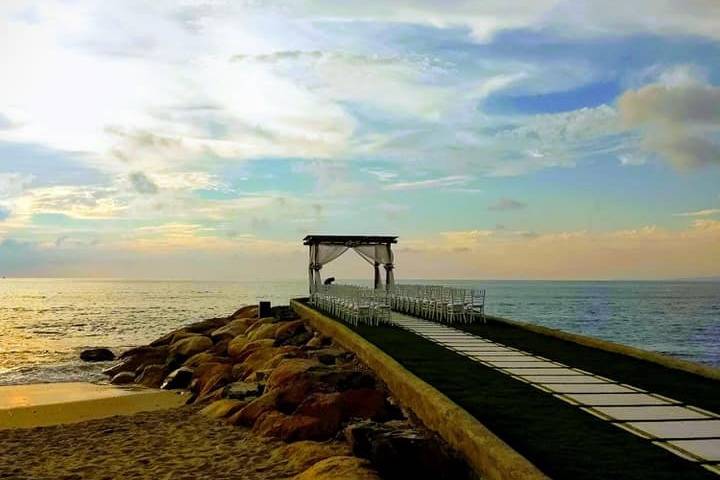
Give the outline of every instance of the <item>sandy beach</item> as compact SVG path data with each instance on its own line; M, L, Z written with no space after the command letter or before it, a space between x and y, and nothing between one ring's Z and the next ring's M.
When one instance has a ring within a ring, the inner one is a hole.
M197 414L198 407L181 407L168 410L138 413L131 416L117 416L75 424L0 431L0 478L23 480L78 479L94 480L121 478L146 479L281 479L290 478L301 471L280 454L285 444L278 440L263 438L251 434L249 429L229 425Z

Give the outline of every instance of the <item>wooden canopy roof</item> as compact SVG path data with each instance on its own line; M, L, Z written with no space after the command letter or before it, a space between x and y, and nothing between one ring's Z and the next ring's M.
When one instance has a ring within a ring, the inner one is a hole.
M333 245L362 244L368 245L377 244L392 244L397 243L397 236L375 236L353 235L307 235L303 240L304 245L320 244Z

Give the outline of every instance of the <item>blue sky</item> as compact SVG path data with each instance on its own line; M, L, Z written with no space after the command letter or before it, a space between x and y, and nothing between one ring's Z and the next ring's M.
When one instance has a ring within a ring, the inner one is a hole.
M308 233L391 233L399 235L398 276L464 278L673 278L720 274L720 40L714 19L720 18L720 4L708 0L652 2L545 1L412 1L384 2L274 1L100 2L85 0L11 1L0 5L0 274L27 276L99 276L242 279L303 277L305 254L298 240ZM357 275L364 265L359 261L339 265L338 274Z

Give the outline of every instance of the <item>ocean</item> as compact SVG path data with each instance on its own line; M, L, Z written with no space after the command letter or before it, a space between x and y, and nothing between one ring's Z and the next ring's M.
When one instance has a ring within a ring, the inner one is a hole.
M146 343L183 324L210 317L228 315L242 305L268 299L274 304L287 304L289 298L305 295L307 287L305 280L261 282L130 281L126 280L52 279L0 279L0 384L10 384L63 381L103 381L102 365L85 363L78 360L79 352L86 347L104 346L119 350ZM455 281L427 280L407 282L443 284L487 289L487 313L614 341L714 366L720 366L720 282L613 282L539 281Z

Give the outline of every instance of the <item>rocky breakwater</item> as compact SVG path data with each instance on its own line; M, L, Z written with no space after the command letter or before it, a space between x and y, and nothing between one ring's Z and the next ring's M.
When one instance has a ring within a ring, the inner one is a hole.
M121 354L116 364L105 370L114 384L134 383L154 388L183 389L189 392L188 403L199 405L198 413L233 425L249 428L258 435L278 438L288 443L284 449L268 453L298 469L298 480L323 479L346 479L407 478L460 479L473 477L463 461L458 459L440 440L407 417L382 384L353 354L338 347L331 339L314 331L288 307L273 307L271 317L259 318L257 306L245 306L227 318L214 318L191 324L169 333L147 345L131 349Z

